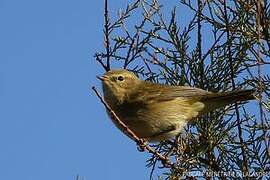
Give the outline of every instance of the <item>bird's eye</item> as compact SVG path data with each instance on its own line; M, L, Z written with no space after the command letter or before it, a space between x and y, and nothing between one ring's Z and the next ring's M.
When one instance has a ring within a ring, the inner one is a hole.
M124 77L123 76L119 76L118 75L117 80L122 81L124 81Z

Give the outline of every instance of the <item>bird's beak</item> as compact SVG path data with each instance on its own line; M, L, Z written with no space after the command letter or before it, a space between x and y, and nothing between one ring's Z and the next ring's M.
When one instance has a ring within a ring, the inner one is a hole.
M104 81L108 78L107 77L103 75L101 76L96 76L99 80Z

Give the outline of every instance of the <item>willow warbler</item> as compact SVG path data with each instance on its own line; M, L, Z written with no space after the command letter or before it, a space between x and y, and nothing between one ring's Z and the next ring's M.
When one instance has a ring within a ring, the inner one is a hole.
M160 141L169 139L179 134L186 124L197 117L218 108L232 103L254 99L254 90L240 90L228 92L216 93L209 92L201 89L185 86L175 86L153 83L146 81L140 80L135 74L130 71L121 69L119 70L113 70L106 72L103 76L98 77L102 82L103 91L105 100L122 121L139 137L144 138L150 141Z

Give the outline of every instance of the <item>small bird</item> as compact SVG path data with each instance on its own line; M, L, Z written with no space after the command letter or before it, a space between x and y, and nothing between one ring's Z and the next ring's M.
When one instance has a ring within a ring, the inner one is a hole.
M218 93L213 93L197 88L186 86L174 86L149 82L141 80L132 72L124 69L117 70L112 70L107 72L103 75L98 77L102 82L103 91L105 100L116 114L138 137L143 138L149 141L161 141L170 139L178 135L188 122L195 119L200 116L218 108L240 101L244 101L254 99L254 95L255 90L240 90ZM118 126L123 132L125 131Z

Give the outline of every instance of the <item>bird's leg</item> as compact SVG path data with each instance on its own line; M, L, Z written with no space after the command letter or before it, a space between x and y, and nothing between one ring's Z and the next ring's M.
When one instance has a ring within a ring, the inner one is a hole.
M147 144L147 140L143 138L140 138L138 142L137 143L137 147L138 151L143 152L145 151L145 148Z

